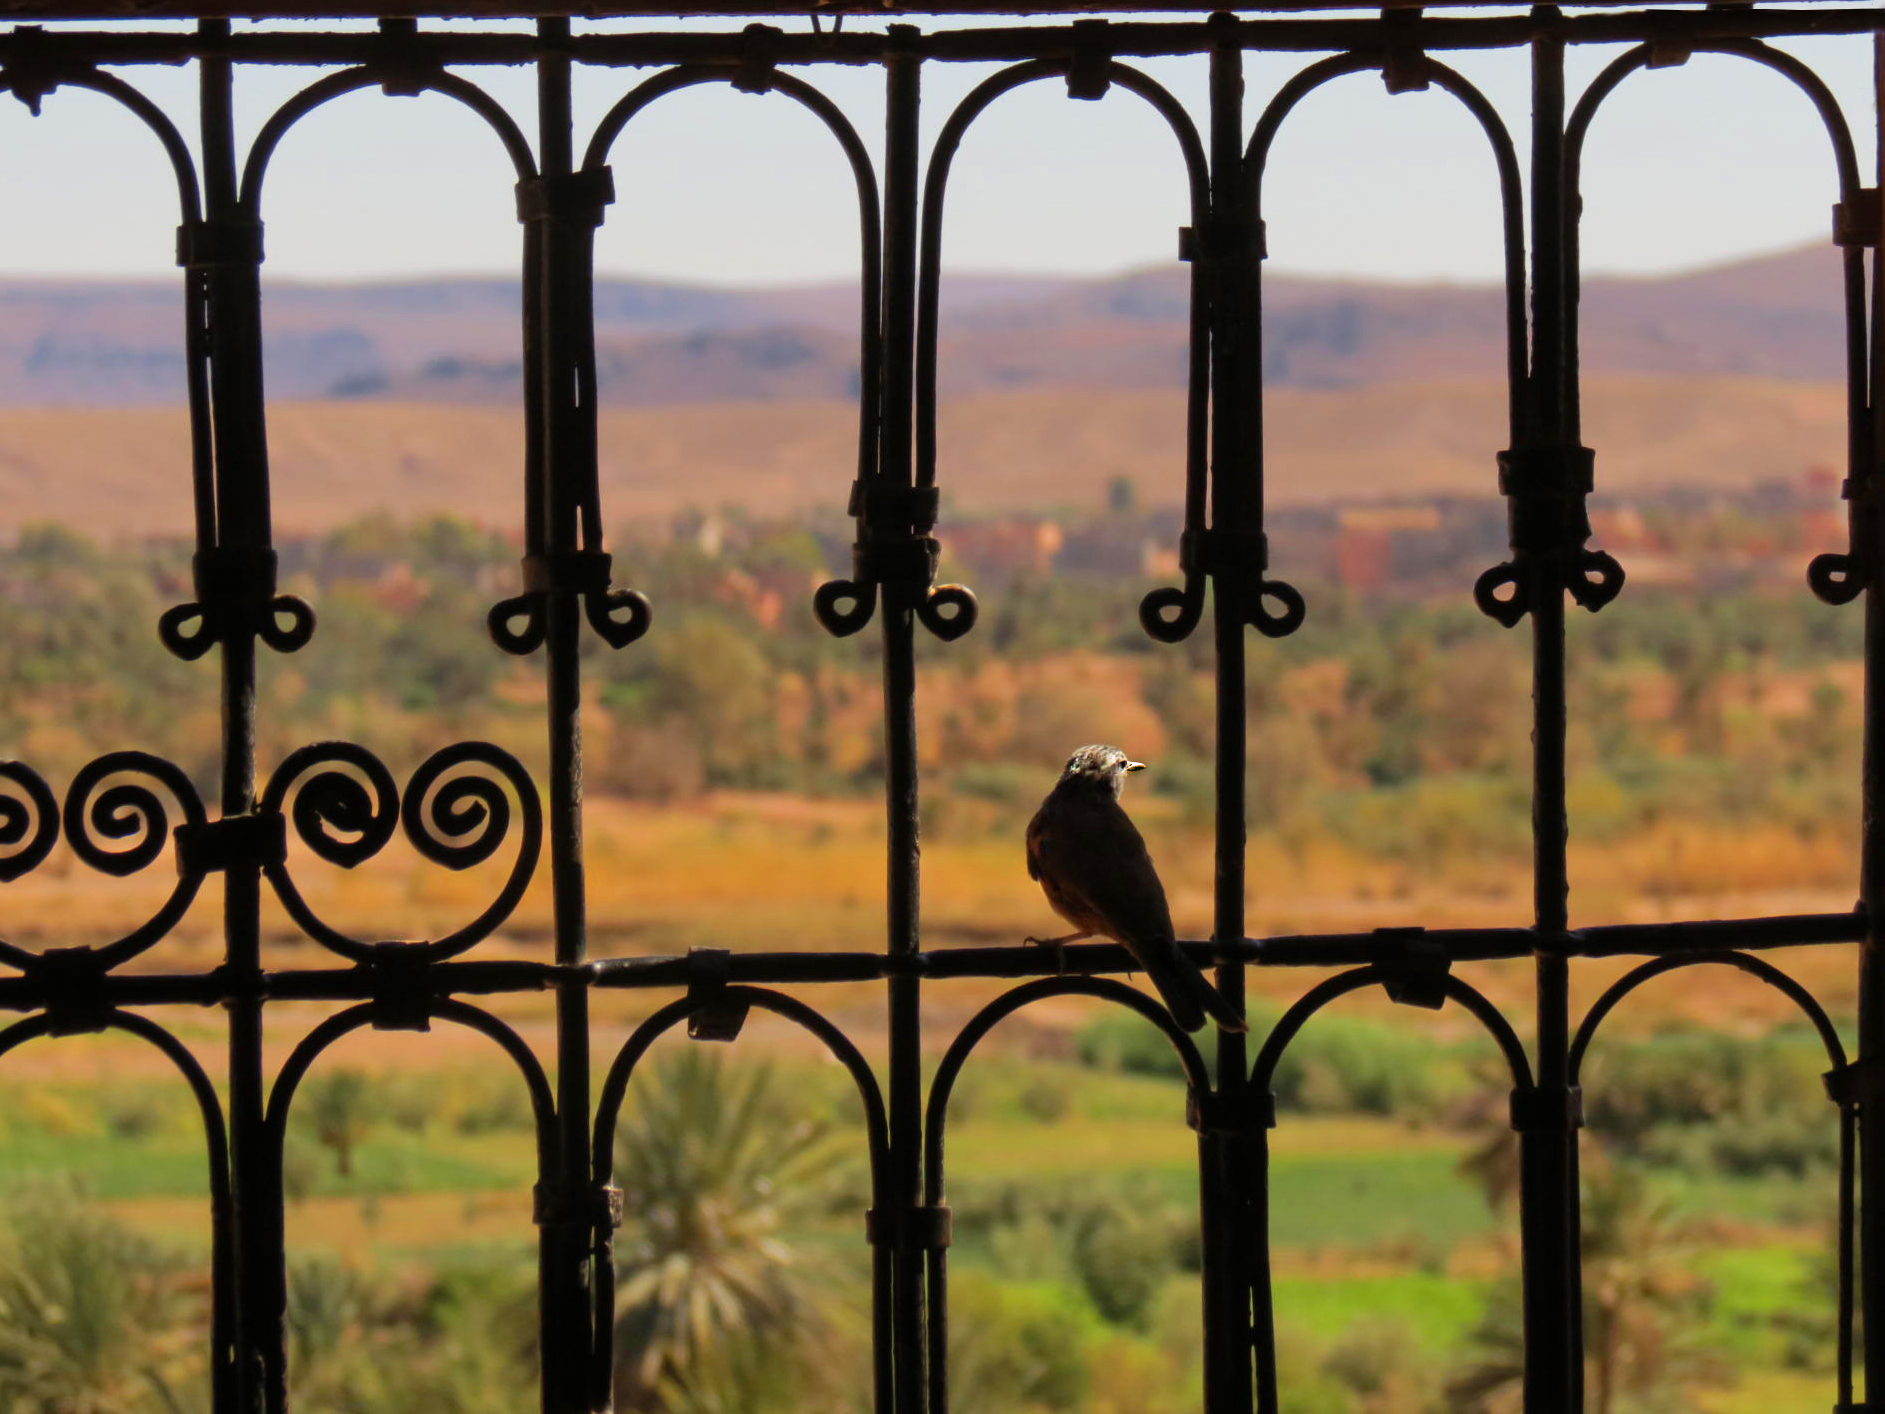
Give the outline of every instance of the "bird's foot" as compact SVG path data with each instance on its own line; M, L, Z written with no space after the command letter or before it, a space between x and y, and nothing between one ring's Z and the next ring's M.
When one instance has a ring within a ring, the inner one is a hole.
M1067 972L1065 950L1068 943L1085 939L1092 935L1087 933L1077 933L1054 938L1042 938L1030 935L1024 938L1024 944L1052 948L1055 958L1055 972L1057 976L1065 976Z

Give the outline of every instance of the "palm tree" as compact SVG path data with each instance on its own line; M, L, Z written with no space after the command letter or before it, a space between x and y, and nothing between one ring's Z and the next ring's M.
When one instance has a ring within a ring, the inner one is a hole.
M781 1390L806 1367L811 1337L827 1323L829 1277L789 1234L830 1212L829 1163L824 1162L825 1128L779 1083L770 1065L734 1067L696 1046L637 1079L617 1137L617 1172L626 1219L617 1239L616 1407L626 1414L678 1414L707 1407L713 1392L746 1386L741 1370L766 1369L771 1389ZM762 1408L730 1394L727 1408Z
M1720 1381L1727 1373L1723 1360L1695 1337L1711 1293L1688 1260L1700 1235L1694 1224L1678 1221L1668 1201L1650 1193L1640 1172L1624 1165L1591 1164L1583 1185L1583 1324L1587 1405L1592 1414L1668 1414L1695 1408L1690 1390ZM1495 1296L1473 1339L1479 1354L1449 1385L1453 1407L1475 1414L1516 1414L1523 1374L1523 1335L1516 1282Z
M177 1259L116 1222L87 1212L79 1196L67 1194L28 1200L12 1217L12 1247L0 1260L0 1407L14 1414L179 1414L187 1405L177 1392L203 1383L207 1316L201 1290Z

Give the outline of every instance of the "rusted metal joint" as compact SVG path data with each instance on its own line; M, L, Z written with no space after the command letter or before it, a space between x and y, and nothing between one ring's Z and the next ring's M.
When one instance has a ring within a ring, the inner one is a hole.
M846 513L863 522L873 533L892 535L911 530L924 535L935 525L939 511L939 492L937 488L907 486L883 477L867 477L852 482Z
M442 63L421 44L416 19L408 17L384 17L377 21L382 41L380 54L371 64L372 71L379 76L382 94L395 97L415 97L429 90L445 72Z
M1246 1137L1259 1128L1274 1128L1276 1124L1276 1105L1273 1091L1248 1088L1229 1093L1201 1090L1194 1086L1187 1089L1186 1120L1188 1127L1201 1135L1224 1137Z
M1860 188L1853 198L1835 203L1833 207L1832 239L1835 244L1844 247L1876 247L1881 243L1882 221L1881 191L1878 187Z
M108 972L96 950L88 946L50 949L38 955L27 967L28 977L42 988L49 1036L93 1034L106 1030L113 1007L106 997L105 980Z
M372 945L370 959L362 964L371 980L372 1030L430 1032L432 1018L431 1007L436 998L434 980L423 949L413 944L398 942L381 942Z
M1570 1086L1559 1089L1540 1087L1517 1087L1510 1094L1510 1121L1512 1129L1522 1134L1551 1131L1574 1131L1583 1127L1585 1121L1582 1091L1580 1086Z
M1196 226L1179 227L1178 258L1181 262L1208 265L1216 265L1239 261L1254 263L1267 258L1267 227L1262 219L1215 218Z
M908 486L887 478L869 477L853 481L847 508L858 524L858 536L852 548L853 578L829 581L815 592L813 610L825 630L841 638L861 630L873 617L878 589L893 589L905 603L911 604L926 628L943 641L952 641L968 632L976 620L977 602L966 585L935 583L941 552L940 542L931 534L939 511L939 492L934 486Z
M609 1229L619 1228L623 1220L624 1204L622 1190L614 1184L585 1181L571 1182L541 1182L533 1186L533 1221L536 1226L556 1228Z
M264 260L264 225L259 219L246 217L219 217L203 220L189 220L178 226L176 236L176 265L191 270L243 266L259 266Z
M1403 955L1380 965L1387 974L1382 988L1393 1002L1430 1010L1441 1010L1447 999L1452 959L1446 948L1426 937L1426 929L1419 927L1375 929L1375 936L1383 941L1398 943L1405 949Z
M550 595L572 595L582 598L585 616L593 631L611 647L619 650L643 636L652 621L651 605L638 590L612 588L612 558L607 552L591 550L531 553L522 558L524 592L494 605L487 617L487 629L494 642L506 652L521 656L541 647L548 627L543 604Z
M238 633L253 633L278 652L292 652L307 644L316 625L312 609L301 598L276 593L276 554L267 547L212 546L197 551L192 561L196 601L171 608L159 617L158 636L171 653L187 661L201 657L210 647ZM185 627L195 622L194 632Z
M1514 558L1481 574L1473 590L1479 609L1506 627L1513 627L1534 607L1532 566L1555 555L1562 559L1560 585L1581 606L1594 613L1616 598L1626 578L1620 564L1608 553L1586 548L1591 531L1586 499L1594 488L1594 451L1581 446L1545 445L1509 449L1498 453L1499 489L1508 501L1509 538Z
M885 1247L897 1252L930 1252L946 1250L952 1243L952 1210L946 1205L914 1205L906 1207L883 1210L872 1208L865 1213L866 1238L871 1245Z
M1112 50L1107 32L1109 22L1103 18L1075 21L1068 30L1072 47L1066 75L1067 94L1071 99L1093 101L1103 98L1111 87Z
M765 94L774 87L779 44L784 35L777 27L761 24L750 24L741 31L742 55L730 83L733 88L750 94Z
M1300 592L1287 582L1267 577L1268 539L1262 531L1205 529L1185 531L1180 540L1180 565L1186 575L1203 574L1219 580L1242 583L1245 622L1269 638L1281 638L1295 631L1306 618L1306 604Z
M686 996L691 1007L687 1023L688 1036L694 1040L730 1043L740 1035L750 1010L749 1004L741 998L728 995L730 952L724 949L691 948L688 955L691 975Z
M611 582L612 558L607 552L584 550L526 555L521 561L525 588L528 593L599 594L608 592Z
M16 25L10 29L6 63L0 67L0 82L36 117L40 116L42 101L73 73L72 67L61 63L47 47L45 29L39 25Z
M604 165L568 173L537 176L519 181L515 187L517 212L520 223L561 220L597 227L603 224L606 209L616 198L611 167Z
M1828 1098L1841 1108L1856 1107L1868 1101L1885 1100L1885 1058L1869 1056L1859 1058L1825 1073L1822 1078Z
M1853 602L1876 578L1874 558L1871 548L1877 541L1879 516L1885 504L1885 479L1876 473L1845 478L1840 493L1848 503L1848 551L1818 554L1808 565L1807 578L1811 591L1824 602L1836 606Z
M1381 61L1380 68L1385 89L1391 95L1428 90L1432 82L1433 61L1421 46L1416 33L1422 14L1421 7L1384 7L1380 19L1382 29L1387 38L1387 47Z
M240 867L257 868L285 862L287 854L285 817L276 810L236 815L196 824L181 824L174 829L177 870L181 877L195 877Z

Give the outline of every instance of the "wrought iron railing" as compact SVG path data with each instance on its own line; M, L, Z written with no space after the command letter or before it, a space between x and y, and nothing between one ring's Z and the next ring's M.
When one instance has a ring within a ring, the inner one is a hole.
M204 17L193 30L18 28L0 37L0 85L31 107L55 87L87 87L121 103L155 135L177 178L196 518L195 597L156 625L171 652L220 664L224 728L220 800L212 811L176 766L132 750L100 756L58 797L27 763L0 764L0 879L20 878L64 840L87 866L121 876L173 859L178 880L154 915L110 945L33 951L0 941L0 1006L28 1014L0 1033L0 1054L35 1038L116 1029L148 1041L181 1070L202 1109L212 1194L214 1407L223 1414L287 1407L282 1139L298 1084L344 1034L449 1021L483 1033L519 1068L536 1116L543 1408L562 1414L610 1405L614 1127L639 1059L671 1028L729 1040L755 1006L804 1027L849 1069L868 1120L875 1407L904 1414L948 1408L945 1131L950 1091L972 1049L1003 1019L1040 998L1083 994L1133 1010L1167 1035L1184 1063L1200 1173L1206 1408L1278 1410L1266 1203L1272 1077L1293 1036L1339 996L1378 985L1400 1003L1460 1006L1491 1034L1509 1068L1521 1156L1526 1410L1538 1414L1581 1408L1578 1077L1592 1034L1629 991L1676 968L1731 965L1781 990L1824 1039L1841 1137L1837 1407L1857 1412L1885 1401L1885 970L1874 912L1885 900L1885 418L1885 303L1879 296L1880 202L1837 102L1810 69L1766 40L1791 35L1877 35L1877 8L1721 5L1700 10L1272 16L866 32L817 28L573 33L567 18L540 18L535 34L381 22L377 31L274 32ZM1266 1036L1215 1035L1210 1058L1149 997L1113 978L1131 959L1112 944L1068 948L1069 975L1025 945L925 951L919 912L916 626L947 643L974 628L977 601L965 587L937 584L936 368L945 189L962 135L1005 92L1047 80L1086 100L1117 87L1147 102L1171 130L1190 187L1181 248L1192 269L1182 582L1147 595L1140 616L1153 639L1182 641L1211 613L1217 670L1217 879L1212 939L1183 944L1240 1004L1251 967L1326 971ZM1574 929L1567 908L1565 597L1598 611L1621 590L1623 568L1587 543L1593 456L1580 441L1576 313L1580 154L1593 113L1637 69L1677 64L1698 51L1732 56L1789 78L1817 109L1829 136L1847 316L1850 546L1807 567L1812 590L1834 605L1866 600L1863 903L1848 913ZM586 631L623 650L650 631L649 604L612 580L597 483L592 241L614 195L609 153L627 124L667 93L713 84L782 95L821 120L854 172L863 251L854 571L817 592L815 613L832 634L881 634L889 889L883 950L592 958L585 935L579 643ZM1304 597L1268 572L1263 485L1263 173L1273 139L1298 102L1337 76L1376 69L1391 92L1438 88L1458 99L1483 129L1502 194L1510 427L1496 470L1510 509L1511 555L1472 588L1481 610L1509 628L1531 619L1534 684L1534 913L1528 925L1251 939L1245 928L1245 630L1286 636L1303 620ZM343 743L309 744L259 772L254 747L258 650L294 653L316 632L313 609L276 588L260 316L266 176L279 139L329 99L371 87L452 97L484 119L515 169L524 276L525 553L520 593L490 610L489 633L510 654L543 649L549 773L540 783L491 745L445 746L401 788L371 751ZM354 938L321 917L295 885L287 836L335 864L368 861L400 830L429 861L451 868L483 862L515 831L517 860L488 908L422 942ZM1770 949L1856 943L1859 1054L1850 1060L1820 1004L1761 954ZM1529 48L1535 117L1528 171L1493 105L1436 51ZM225 962L202 974L125 967L162 944L212 873L223 876ZM547 842L554 901L554 958L480 961L472 950L506 923ZM245 154L232 123L232 74L246 64L333 66L269 119ZM886 1075L815 1008L816 983L882 981L890 1027ZM888 97L882 162L805 72L836 63L880 68ZM112 69L185 61L200 74L201 162L163 111ZM1461 961L1526 958L1536 966L1534 1044L1451 968ZM554 1078L512 1029L465 998L549 989L557 999ZM211 1002L228 1015L227 1097L153 1013ZM925 69L962 61L1010 64L970 92L924 152L917 122ZM959 978L1022 979L951 1038L924 1035L923 997ZM353 1003L300 1039L271 1085L262 1058L270 1005L298 998ZM258 926L265 888L337 966L270 969ZM609 987L673 993L624 1043L591 1034L591 995ZM626 70L622 97L579 149L570 116L573 66ZM1256 50L1320 53L1259 113L1246 112L1242 63ZM537 140L466 73L521 62L538 76ZM1205 127L1133 59L1180 54L1210 66ZM1576 1019L1567 985L1575 958L1645 957ZM1567 46L1632 43L1567 110ZM1854 1395L1854 1310L1863 1327L1863 1403ZM134 14L203 13L198 5L137 4ZM56 17L57 7L14 2L0 14ZM925 1039L944 1054L925 1094Z

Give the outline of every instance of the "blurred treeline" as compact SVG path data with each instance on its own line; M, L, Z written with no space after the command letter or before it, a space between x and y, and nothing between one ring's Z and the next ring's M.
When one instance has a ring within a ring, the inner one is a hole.
M1529 808L1529 650L1527 632L1499 630L1467 602L1465 565L1459 595L1419 603L1308 586L1309 620L1291 639L1249 639L1249 749L1253 827L1294 841L1329 836L1368 854L1419 862L1441 853L1522 851ZM1760 822L1805 836L1848 834L1856 816L1859 614L1823 607L1807 593L1630 589L1600 615L1571 622L1571 811L1578 838L1599 841L1677 821ZM666 802L721 788L838 796L877 790L881 736L875 630L835 641L814 623L808 601L841 549L841 536L806 526L733 520L703 535L668 526L616 536L616 582L644 589L656 605L649 637L620 653L586 639L590 789ZM1210 808L1214 686L1208 626L1177 648L1151 642L1137 625L1137 605L1152 577L1020 573L983 581L979 628L950 647L923 642L919 703L931 830L971 833L1009 817L1077 743L1110 738L1157 765L1147 784L1202 820ZM282 588L312 601L321 626L300 655L264 658L259 745L264 767L301 743L335 736L359 741L391 762L414 762L451 739L485 736L535 764L542 754L540 666L504 656L483 631L488 608L518 590L516 549L506 535L445 517L409 526L375 519L281 546ZM0 552L0 587L14 611L0 648L0 727L14 755L59 779L98 751L137 746L172 758L205 783L214 778L219 723L215 663L179 664L155 640L157 613L191 597L186 548L160 544L104 548L65 528L35 525Z

